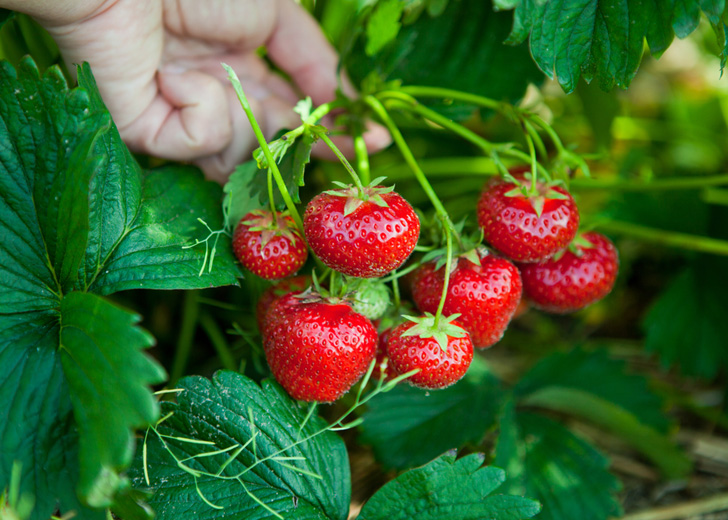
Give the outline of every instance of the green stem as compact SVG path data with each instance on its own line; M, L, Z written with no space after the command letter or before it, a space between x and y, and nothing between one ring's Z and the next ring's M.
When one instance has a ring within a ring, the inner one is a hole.
M186 291L184 298L181 320L181 328L172 365L169 385L174 386L177 380L183 376L191 353L193 341L198 322L199 312L199 303L196 291Z
M728 256L728 241L670 231L666 231L621 221L606 221L596 224L598 228L606 232L629 236L667 246L676 247L689 250Z
M537 193L537 165L536 152L533 141L530 134L526 133L525 136L528 146L530 158L531 173L532 175L530 190L529 191L530 195L535 196Z
M535 114L527 112L523 112L524 117L531 120L538 126L544 130L552 141L558 152L558 153L562 153L565 149L562 142L560 138L553 128L545 121L539 116Z
M495 145L474 132L431 109L419 104L411 104L401 101L401 97L390 100L390 105L419 115L445 128L482 149L486 153L492 156L500 155L514 158L529 164L531 163L531 156L520 150ZM545 175L546 171L539 163L538 170Z
M442 219L446 229L454 231L454 228L451 222L448 214L420 167L400 131L389 115L386 109L378 99L370 95L366 97L365 101L374 111L379 117L388 129L394 141L406 162L412 171L431 202L437 213Z
M610 179L578 178L570 180L570 189L582 191L595 190L610 190L626 192L642 192L699 189L712 186L728 185L728 173L723 175L707 176L664 178L650 181ZM423 159L418 162L428 176L443 176L452 177L454 173L465 175L481 177L490 177L499 174L497 167L492 159L484 157L445 157L432 159ZM403 178L409 173L409 166L400 164L384 167L381 172L389 178Z
M349 173L356 187L363 193L364 188L362 182L354 169L344 155L328 136L325 130L315 131L319 137L334 153Z
M273 188L272 175L272 169L268 167L267 176L267 184L269 200L270 209L273 219L274 226L278 227L278 218L277 209L275 203Z
M245 95L238 77L233 69L224 63L223 68L228 72L228 76L259 143L262 151L266 158L269 167L272 171L274 178L285 203L289 213L296 223L299 230L303 230L303 225L302 220L293 201L288 192L286 186L276 162L271 152L266 139L253 113L249 103Z
M363 185L368 185L371 181L371 177L369 159L368 153L365 141L361 133L357 133L353 139L354 147L357 161L357 165Z
M224 336L214 319L206 312L200 313L200 325L206 333L217 352L223 367L228 370L235 371L237 367L235 360L228 346Z
M435 317L434 326L436 329L442 314L447 297L449 286L449 281L452 263L452 239L451 234L446 226L445 228L447 253L446 259L443 287L441 296Z
M403 86L398 89L398 91L417 97L442 98L457 100L491 109L498 111L502 111L503 103L486 97L459 91L445 88L422 86ZM380 94L386 94L388 91L384 91Z
M399 309L401 305L401 298L398 277L391 278L393 297L393 302L395 309Z

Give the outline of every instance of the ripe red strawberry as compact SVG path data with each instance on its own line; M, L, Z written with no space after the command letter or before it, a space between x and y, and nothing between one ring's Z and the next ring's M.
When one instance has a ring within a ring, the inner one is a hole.
M262 210L255 210L244 216L237 225L233 237L233 248L236 256L242 265L258 276L269 280L285 278L297 272L304 265L308 254L305 242L296 228L293 219L289 216L278 213L276 220L270 211Z
M474 347L485 348L491 346L501 339L521 299L522 285L518 269L509 261L484 251L477 254L480 264L474 263L466 256L458 257L449 279L448 292L443 310L444 315L459 313L458 321L470 334ZM436 263L425 263L416 271L412 289L414 302L421 311L433 313L438 309L444 283L445 267L435 270Z
M275 301L290 293L299 294L309 287L312 281L311 277L307 275L302 275L282 280L264 291L257 303L256 308L256 319L261 332L266 319L266 313Z
M524 288L524 293L535 306L552 313L567 313L576 311L606 296L613 288L618 273L618 254L614 245L607 237L595 232L587 232L560 256L535 264L520 265Z
M377 339L376 331L368 319L356 313L346 303L328 303L320 299L313 301L289 295L273 303L267 315L269 319L264 331L263 341L266 358L276 379L293 398L306 401L329 402L337 400L355 384L367 370L375 355Z
M328 191L315 196L308 205L303 218L305 235L312 250L324 264L335 270L351 276L369 278L382 276L401 266L415 247L419 236L420 225L418 217L408 202L389 188L375 186L362 189L362 193L354 187Z
M387 351L392 367L397 374L404 374L415 369L419 369L418 373L406 379L411 385L428 389L440 389L452 385L464 376L473 358L473 347L468 334L454 319L456 315L447 318L441 317L439 323L435 325L435 317L429 314L423 317L399 325L392 330L387 345Z
M514 261L523 262L537 262L545 259L566 248L577 232L579 221L579 214L572 196L561 186L549 186L537 181L536 192L527 196L519 190L515 184L499 179L495 179L486 185L477 205L477 215L479 224L483 231L485 240L493 247ZM529 189L531 182L522 180L524 189Z

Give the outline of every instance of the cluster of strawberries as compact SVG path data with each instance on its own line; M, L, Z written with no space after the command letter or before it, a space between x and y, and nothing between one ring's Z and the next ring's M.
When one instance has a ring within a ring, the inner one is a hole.
M258 304L257 315L267 360L275 377L293 398L308 401L330 402L337 399L359 380L376 357L376 378L411 373L409 384L428 389L445 388L462 378L472 361L474 348L487 348L500 340L524 297L533 305L549 312L563 313L578 310L610 293L618 271L617 250L606 237L591 231L577 237L579 215L573 198L563 187L520 179L496 179L487 184L477 205L478 221L490 249L481 246L456 254L447 274L444 261L422 262L410 278L412 298L421 314L378 333L373 323L388 305L356 305L368 287L381 287L376 280L402 266L417 245L421 222L410 204L391 189L379 186L342 188L321 193L308 204L303 219L304 240L290 217L260 210L245 216L236 228L233 239L235 253L246 268L265 279L285 279L265 292ZM321 262L336 272L372 282L359 283L356 294L338 297L311 290L309 276L290 277L304 265L309 251L306 244Z

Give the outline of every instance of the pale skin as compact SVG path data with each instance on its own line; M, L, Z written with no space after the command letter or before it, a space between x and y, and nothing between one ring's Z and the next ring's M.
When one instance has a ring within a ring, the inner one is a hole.
M301 117L291 110L301 97L310 96L315 106L333 100L339 84L349 95L354 92L345 77L341 83L336 73L338 56L321 32L315 20L292 0L0 0L0 6L29 14L48 30L58 44L71 71L74 63L89 62L103 97L123 138L133 150L164 158L192 162L200 166L209 178L223 181L236 165L248 158L257 141L220 63L224 62L233 67L240 78L256 116L268 139L278 128L299 126ZM372 126L364 136L369 149L378 149L388 145L389 137L382 127ZM294 86L272 72L255 50L264 45L269 59L292 78ZM352 150L351 140L341 138L335 141L346 154Z

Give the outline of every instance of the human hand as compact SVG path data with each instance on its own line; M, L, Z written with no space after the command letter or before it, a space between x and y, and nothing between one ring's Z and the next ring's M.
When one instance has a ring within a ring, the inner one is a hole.
M292 0L160 0L111 0L61 1L35 0L36 4L49 4L32 13L56 40L67 63L89 62L104 100L123 138L133 150L164 158L195 162L211 178L222 181L258 144L220 62L228 63L238 74L260 125L269 139L279 128L297 126L301 119L291 110L301 95L311 97L315 105L333 100L337 86L336 68L338 57L323 35L314 19ZM382 127L372 127L364 136L371 150L388 145L389 136ZM264 45L271 61L288 74L299 89L300 94L285 80L272 72L255 50ZM345 153L353 149L350 140L341 139L336 142ZM344 77L341 85L350 94L354 91ZM29 5L21 2L20 10Z

